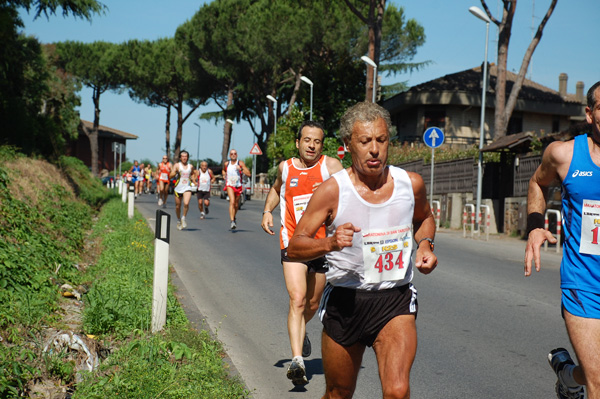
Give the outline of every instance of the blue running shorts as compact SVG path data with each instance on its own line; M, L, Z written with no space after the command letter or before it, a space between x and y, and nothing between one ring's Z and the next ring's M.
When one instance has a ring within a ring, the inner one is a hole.
M574 289L562 289L562 309L567 311L572 315L584 318L600 319L600 294Z

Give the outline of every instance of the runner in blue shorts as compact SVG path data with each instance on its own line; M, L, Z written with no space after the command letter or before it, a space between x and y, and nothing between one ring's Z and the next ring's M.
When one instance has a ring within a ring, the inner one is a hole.
M591 125L590 133L577 136L572 141L551 143L544 152L542 162L530 180L528 196L528 239L525 256L525 275L530 276L533 260L536 271L540 270L540 247L546 241L557 244L557 239L544 228L547 188L556 178L562 183L562 211L564 231L564 244L561 268L562 311L571 343L581 365L576 365L565 348L556 348L549 353L548 359L557 376L556 391L558 398L584 398L584 384L589 398L600 399L600 187L600 82L596 82L587 93L586 121Z

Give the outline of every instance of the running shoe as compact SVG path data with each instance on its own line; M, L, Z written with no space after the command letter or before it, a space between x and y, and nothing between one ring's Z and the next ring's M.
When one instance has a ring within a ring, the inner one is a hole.
M310 356L312 352L311 342L310 341L307 335L305 333L302 350L302 357L305 358Z
M201 212L200 217L200 219L204 219L205 217L205 213L203 212Z
M158 205L159 207L163 205L163 200L161 199L158 200Z
M575 365L568 351L563 348L558 348L551 351L548 355L549 364L557 375L557 380L555 388L558 399L584 399L584 388L580 385L576 387L569 387L563 382L561 370L562 371L566 365Z
M181 222L182 229L188 228L187 227L186 217L184 217L186 216L182 217Z
M182 230L182 223L179 219L177 222L177 228L178 230Z
M289 367L286 374L288 379L290 379L294 385L304 385L308 384L308 380L306 376L306 372L304 364L301 357L295 357Z
M237 226L235 221L231 221L230 228L231 230L235 230L237 227Z
M209 207L207 206L205 206L205 212L207 216L209 212Z

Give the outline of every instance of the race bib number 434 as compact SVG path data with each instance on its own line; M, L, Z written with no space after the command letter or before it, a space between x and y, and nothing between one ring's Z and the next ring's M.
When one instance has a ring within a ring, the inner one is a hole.
M364 275L366 283L378 283L382 281L396 281L401 280L405 277L410 261L412 249L412 234L410 226L401 226L382 230L375 230L363 231L363 235L362 239L363 245Z
M581 236L580 253L595 255L600 255L600 207L600 201L592 200L584 200L582 206Z

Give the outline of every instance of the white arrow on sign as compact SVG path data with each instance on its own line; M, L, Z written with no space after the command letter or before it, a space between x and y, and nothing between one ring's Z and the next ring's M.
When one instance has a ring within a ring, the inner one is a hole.
M434 130L430 133L430 137L432 142L432 147L436 148L436 138L437 140L440 136L438 134L436 129L432 129Z

